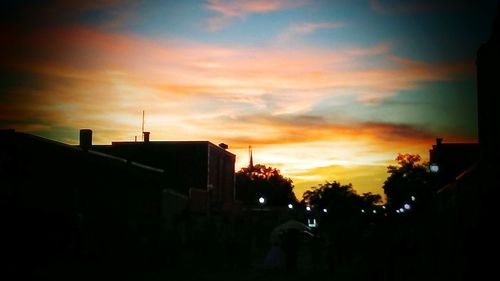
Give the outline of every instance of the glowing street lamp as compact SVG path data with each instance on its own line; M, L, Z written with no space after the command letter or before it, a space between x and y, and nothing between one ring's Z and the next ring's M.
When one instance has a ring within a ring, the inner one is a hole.
M439 171L439 166L435 163L434 163L429 166L431 167L429 167L431 172L434 173L438 173Z
M293 209L293 205L292 204L288 204L288 208L291 209Z
M306 206L306 210L309 211L311 211L311 207L310 206Z
M263 211L263 207L265 202L266 201L264 197L260 197L258 200L258 201L260 204L260 213L264 212Z
M325 208L323 208L323 212L326 213L329 211Z

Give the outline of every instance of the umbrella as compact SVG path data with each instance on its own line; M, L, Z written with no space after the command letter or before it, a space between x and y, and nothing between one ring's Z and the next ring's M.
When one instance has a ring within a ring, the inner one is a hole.
M275 227L272 231L270 237L271 243L276 243L280 242L280 235L289 230L297 230L301 232L309 235L312 236L311 230L309 227L302 223L298 221L294 220L289 220Z

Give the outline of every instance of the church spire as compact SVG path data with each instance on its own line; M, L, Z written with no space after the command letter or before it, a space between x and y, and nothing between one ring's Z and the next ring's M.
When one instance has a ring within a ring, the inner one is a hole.
M249 163L249 168L253 168L253 161L252 148L253 147L249 146L249 160L250 158Z

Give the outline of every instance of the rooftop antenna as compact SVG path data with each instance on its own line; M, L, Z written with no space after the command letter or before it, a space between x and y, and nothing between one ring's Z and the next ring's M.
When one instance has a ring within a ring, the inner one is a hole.
M142 137L142 141L144 141L144 118L145 112L143 109L142 114L142 134L141 132Z

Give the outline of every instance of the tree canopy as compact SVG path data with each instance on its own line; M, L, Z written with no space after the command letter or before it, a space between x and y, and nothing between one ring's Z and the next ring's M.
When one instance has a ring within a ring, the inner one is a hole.
M419 201L424 202L429 198L433 185L433 178L428 169L428 163L421 163L421 157L416 154L398 154L395 160L397 161L397 165L391 165L386 168L389 175L383 186L384 191L387 197L388 203L395 209L401 208L405 204L415 204Z
M381 196L377 194L367 193L360 195L354 190L352 184L345 185L336 181L328 182L305 192L303 196L303 202L320 209L326 208L330 214L338 218L348 218L354 215L359 215L361 209L371 209L377 203L381 201Z
M248 205L257 205L260 197L266 198L265 204L275 206L285 206L290 203L295 203L297 200L293 191L293 183L291 179L283 176L278 169L259 164L258 164L242 168L235 174L236 180L236 198L244 203Z

